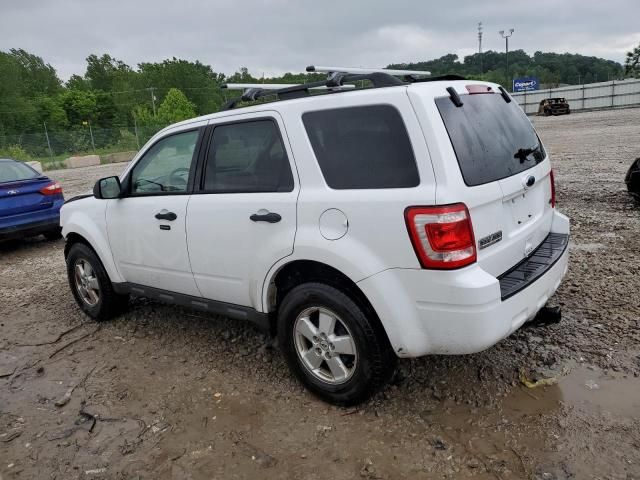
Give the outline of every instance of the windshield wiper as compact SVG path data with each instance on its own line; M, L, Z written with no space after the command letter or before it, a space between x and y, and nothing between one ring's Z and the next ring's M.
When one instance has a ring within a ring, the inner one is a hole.
M538 144L533 147L529 148L522 148L518 149L513 158L521 160L520 161L520 163L524 163L527 159L527 157L533 153L534 153L540 149L540 145Z

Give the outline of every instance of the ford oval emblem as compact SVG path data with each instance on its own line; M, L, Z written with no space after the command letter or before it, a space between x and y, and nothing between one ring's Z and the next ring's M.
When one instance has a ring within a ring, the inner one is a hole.
M534 176L533 175L529 175L529 176L525 178L524 183L525 186L529 188L533 186L534 185L536 180Z

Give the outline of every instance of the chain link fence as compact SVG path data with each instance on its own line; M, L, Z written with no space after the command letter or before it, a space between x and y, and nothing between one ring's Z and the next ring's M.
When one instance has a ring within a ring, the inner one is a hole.
M103 154L138 150L156 133L165 125L158 125L141 127L135 126L122 126L110 128L97 128L89 125L63 130L48 130L44 124L42 131L12 135L0 135L0 158L5 157L21 160L36 160L41 162L45 168L50 168L62 166L64 160L71 156L94 154Z
M545 99L560 97L565 98L569 103L571 111L606 109L636 106L640 106L640 79L626 79L580 85L575 85L534 91L510 93L516 100L526 113L530 115L538 112L540 102Z

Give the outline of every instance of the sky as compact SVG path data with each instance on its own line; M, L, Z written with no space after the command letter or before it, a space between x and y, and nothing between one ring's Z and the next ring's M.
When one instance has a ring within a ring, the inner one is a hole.
M429 60L451 52L463 56L478 51L477 23L484 23L483 50L504 50L505 44L497 31L514 28L509 49L579 53L624 62L625 53L640 43L640 0L537 0L533 1L459 0L452 2L434 2L427 0L397 0L393 2L370 0L315 1L301 0L170 0L0 0L0 49L21 48L38 55L55 67L64 81L72 74L84 74L87 55L107 53L133 67L142 62L152 62L174 57L195 60L211 65L214 71L229 74L244 66L255 76L300 72L308 65L380 67L395 63Z

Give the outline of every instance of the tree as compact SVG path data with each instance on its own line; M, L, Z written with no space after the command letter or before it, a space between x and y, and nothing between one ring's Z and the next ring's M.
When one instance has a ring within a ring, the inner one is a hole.
M62 96L62 104L70 124L74 126L82 125L82 122L94 120L96 116L97 99L95 93L90 91L76 90L69 90Z
M627 53L625 64L625 73L628 75L634 75L632 76L640 75L640 44L631 51Z
M168 92L165 98L158 109L158 118L161 123L169 124L195 117L196 116L195 107L179 89L175 88L171 88Z
M42 58L29 53L22 49L10 49L10 55L19 67L21 71L21 75L23 84L21 89L26 95L49 94L54 94L60 91L61 87L61 82L56 73L55 69L50 64L45 64Z
M177 88L185 94L189 101L193 103L198 114L210 113L218 110L224 101L224 96L220 88L225 78L223 74L215 73L209 65L204 65L198 61L192 62L176 58L172 58L159 63L142 63L138 65L137 89L153 88L160 100L172 88ZM148 92L146 99L150 97Z
M123 62L114 58L107 54L103 54L100 58L96 54L92 54L87 57L87 69L84 77L89 81L92 88L105 91L113 90L114 84L119 78L125 77L131 73L131 68Z

